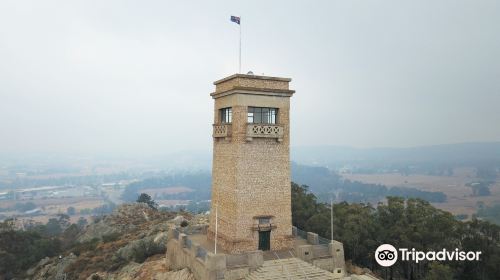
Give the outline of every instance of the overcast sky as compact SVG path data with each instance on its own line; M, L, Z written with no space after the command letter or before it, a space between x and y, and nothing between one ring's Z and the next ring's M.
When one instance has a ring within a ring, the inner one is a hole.
M426 1L178 1L0 1L0 153L65 153L147 155L170 153L180 150L211 149L212 100L208 94L214 90L212 82L238 71L238 26L229 20L230 15L241 15L243 40L243 73L251 70L256 74L292 77L291 88L297 90L292 99L292 145L345 145L359 147L395 146L399 147L477 141L500 141L500 1L471 0Z

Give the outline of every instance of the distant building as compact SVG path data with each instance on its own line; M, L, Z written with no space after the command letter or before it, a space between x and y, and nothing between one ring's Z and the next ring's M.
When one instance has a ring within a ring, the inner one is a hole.
M36 208L31 210L25 211L26 216L27 215L33 215L42 213L42 209L38 208Z

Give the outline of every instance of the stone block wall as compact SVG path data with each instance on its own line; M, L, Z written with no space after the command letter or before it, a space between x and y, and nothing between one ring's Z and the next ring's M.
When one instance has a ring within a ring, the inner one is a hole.
M345 264L343 244L340 242L333 240L328 244L319 244L319 236L315 233L307 232L307 244L303 245L299 245L295 247L296 256L301 259L318 267L329 271L334 274L334 279L341 279L346 275L346 268ZM293 231L298 239L298 229L294 226L292 231Z
M262 251L253 251L238 255L216 254L209 252L205 255L200 257L198 253L200 245L195 242L191 242L188 235L180 233L176 235L173 231L169 231L167 246L167 258L169 262L170 269L174 270L178 269L189 268L197 280L211 280L222 279L231 280L242 279L247 275L262 265L264 261Z
M345 259L344 252L343 244L340 242L333 240L329 245L329 249L331 254L333 258L334 270L333 269L334 277L340 278L343 277L346 273Z

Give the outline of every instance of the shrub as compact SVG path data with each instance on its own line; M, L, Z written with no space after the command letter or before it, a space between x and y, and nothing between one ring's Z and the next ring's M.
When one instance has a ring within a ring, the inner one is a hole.
M121 235L119 232L112 232L112 233L105 235L102 236L102 240L105 244L106 243L118 240Z

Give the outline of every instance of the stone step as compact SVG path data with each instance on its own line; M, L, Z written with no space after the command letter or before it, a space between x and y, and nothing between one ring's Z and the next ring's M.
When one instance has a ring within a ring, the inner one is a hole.
M307 275L307 277L302 274L298 275L291 275L284 274L280 275L273 276L263 275L250 275L245 278L245 279L250 280L280 280L302 280L306 279L315 280L330 280L334 279L330 276L320 275L313 276L315 275Z
M328 279L330 280L334 277L332 273L314 266L297 258L289 258L287 259L283 259L264 261L263 265L255 271L249 274L246 278L248 280L292 280L299 279L324 280Z

